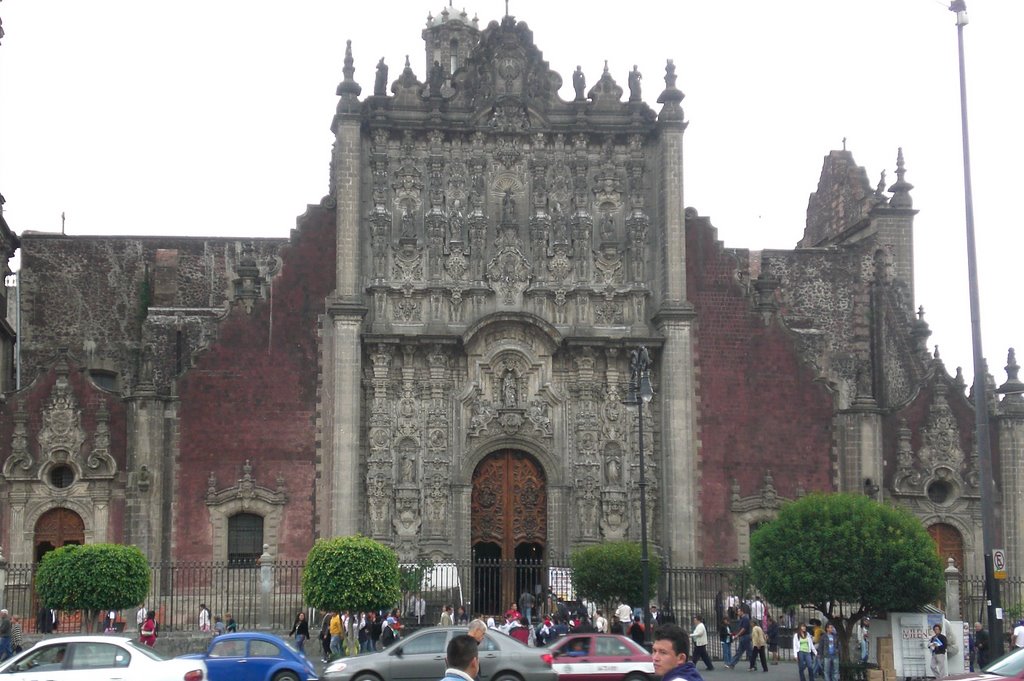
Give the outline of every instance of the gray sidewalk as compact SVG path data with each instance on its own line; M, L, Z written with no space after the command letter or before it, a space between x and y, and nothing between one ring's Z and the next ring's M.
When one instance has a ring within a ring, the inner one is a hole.
M740 661L734 669L727 669L722 660L713 660L714 669L710 671L706 670L701 662L697 664L698 671L706 681L724 681L728 679L735 681L740 681L748 678L752 681L799 681L798 667L795 662L782 660L776 666L769 661L767 672L762 672L759 661L755 672L748 671L749 666L746 660Z

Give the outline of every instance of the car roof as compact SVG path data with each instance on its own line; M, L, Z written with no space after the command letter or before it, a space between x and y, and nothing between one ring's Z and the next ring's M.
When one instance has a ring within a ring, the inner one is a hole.
M112 642L112 641L124 643L134 640L134 637L110 635L80 634L82 635L68 635L56 637L48 637L41 639L35 643L35 645L61 643L88 642Z
M253 631L244 631L240 632L234 632L217 635L213 640L219 641L224 640L257 639L276 641L284 640L278 636L267 632Z

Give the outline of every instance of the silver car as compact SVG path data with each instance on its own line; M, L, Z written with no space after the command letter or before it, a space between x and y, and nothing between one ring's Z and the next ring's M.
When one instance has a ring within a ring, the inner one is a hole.
M340 659L328 665L321 677L327 681L436 681L444 676L447 644L452 637L467 633L467 628L451 627L435 627L420 631L394 643L384 651ZM529 647L498 631L488 630L479 646L480 670L479 681L556 681L556 675L552 667L552 655L547 649Z

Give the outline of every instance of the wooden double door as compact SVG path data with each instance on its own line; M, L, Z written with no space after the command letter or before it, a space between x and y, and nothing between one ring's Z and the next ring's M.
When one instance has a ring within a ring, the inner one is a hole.
M473 611L490 614L504 613L523 591L538 592L546 585L543 564L547 533L547 500L546 477L541 466L530 454L517 450L500 450L487 456L475 469L472 481L471 514L472 551L474 563Z
M77 513L65 508L54 508L44 513L36 523L34 535L34 558L37 563L48 551L70 544L82 545L85 541L83 520Z

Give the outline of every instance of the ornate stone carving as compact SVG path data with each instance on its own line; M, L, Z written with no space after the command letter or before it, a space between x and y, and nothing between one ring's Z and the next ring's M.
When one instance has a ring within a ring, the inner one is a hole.
M253 469L251 462L247 459L242 467L242 475L233 486L217 490L217 481L214 471L209 474L206 502L207 506L218 506L236 501L240 503L240 507L245 510L255 503L276 506L283 506L287 501L287 496L284 490L284 479L279 476L276 481L276 489L272 490L258 485L252 473Z
M627 497L625 492L613 491L604 491L603 496L601 527L601 533L604 539L611 541L617 541L626 539L628 528Z
M594 267L595 271L594 284L598 287L621 285L623 281L622 255L615 243L605 242L599 252L595 253Z
M488 431L488 427L490 423L496 416L496 410L490 401L484 399L478 394L470 406L471 416L469 426L467 430L467 437L478 437Z
M526 416L533 425L534 432L538 433L543 437L552 437L551 424L551 420L548 414L548 405L545 401L535 400L530 403L527 409Z
M592 475L576 480L576 502L578 514L580 521L580 535L585 538L593 538L597 536L599 527L600 493L597 480Z
M86 462L86 477L95 478L113 478L117 471L116 462L110 453L110 436L109 423L110 415L105 402L101 402L96 414L96 429L93 435L93 443L92 450Z
M565 281L572 272L573 267L569 255L569 247L568 243L562 242L556 242L552 247L554 254L549 261L548 267L552 280L556 282L560 282Z
M35 462L29 449L27 428L28 414L20 403L14 414L14 425L12 436L11 454L5 463L3 469L4 477L9 480L13 478L25 478L29 476L34 467Z
M417 247L415 239L405 238L401 240L400 246L396 251L394 258L393 277L397 280L405 282L423 281L423 264L422 249Z
M45 458L53 458L56 453L61 452L68 458L77 458L85 439L85 434L81 426L81 416L68 377L68 370L66 364L60 364L56 370L57 376L50 395L49 401L42 414L42 426L39 436L40 451Z
M922 480L921 472L917 469L911 443L911 432L902 416L899 420L897 454L897 471L893 480L893 491L898 492L908 491L920 487Z
M528 261L518 248L506 246L502 251L491 260L487 267L487 279L492 289L498 294L505 305L516 305L531 281L531 268Z

